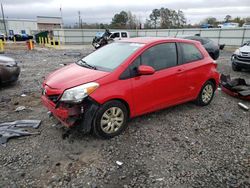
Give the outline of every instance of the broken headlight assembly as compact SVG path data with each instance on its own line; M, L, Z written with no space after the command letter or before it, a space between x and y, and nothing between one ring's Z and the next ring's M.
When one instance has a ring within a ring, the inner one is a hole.
M82 102L83 99L95 91L99 86L99 84L95 82L91 82L91 83L84 84L76 87L65 90L60 100L60 101L65 102L74 103L78 103Z

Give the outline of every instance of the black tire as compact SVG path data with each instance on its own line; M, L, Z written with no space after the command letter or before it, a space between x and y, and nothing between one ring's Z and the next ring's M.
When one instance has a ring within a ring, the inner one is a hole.
M241 71L241 68L233 63L232 62L232 67L233 71Z
M121 102L116 100L112 100L102 105L98 110L95 116L93 123L93 133L97 136L102 138L109 139L114 137L120 134L125 130L127 126L128 114L128 110L126 106ZM111 118L112 114L108 115L109 113L111 113L115 112L114 109L115 109L117 113L120 113L120 118L121 120L123 116L123 121L119 120L120 121L114 119L118 118L118 114L117 117L112 117ZM117 127L114 129L118 129L112 132L108 132L108 131L112 131L112 127ZM105 123L101 123L104 122L108 122L105 127ZM121 125L117 125L118 122ZM108 120L107 116L110 118ZM105 131L104 129L106 129L106 133Z
M215 89L215 84L211 81L207 81L202 87L202 88L196 100L196 104L199 106L205 106L211 103L212 100L214 95ZM210 97L206 97L204 96L206 91L207 91L208 88L210 92L210 88L211 89L211 93Z

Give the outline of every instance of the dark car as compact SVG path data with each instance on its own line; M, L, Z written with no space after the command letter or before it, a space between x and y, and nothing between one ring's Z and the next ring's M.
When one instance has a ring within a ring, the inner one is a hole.
M183 38L187 39L194 40L201 42L201 43L209 54L214 60L218 59L220 54L220 49L223 49L224 47L224 45L219 45L215 43L215 42L210 39L198 36L188 36Z
M239 71L244 68L246 69L250 69L250 41L248 41L244 43L243 46L236 50L235 51L232 56L231 58L232 64L232 69L235 71Z
M12 58L4 56L0 56L0 84L3 84L16 81L18 79L20 72L20 67L18 66L16 61Z
M7 37L4 35L6 34L0 33L0 40L5 41L3 40L7 40Z
M92 45L93 45L95 49L97 49L107 44L108 44L108 38L112 33L107 29L106 28L105 32L97 32L94 38L93 37Z
M15 38L15 40L18 41L25 41L31 39L33 39L33 36L26 34L15 34L11 36L10 35L9 39L14 41L14 36Z

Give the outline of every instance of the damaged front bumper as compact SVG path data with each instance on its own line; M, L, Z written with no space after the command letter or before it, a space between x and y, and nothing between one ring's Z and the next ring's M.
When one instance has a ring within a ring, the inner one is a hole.
M92 123L95 116L96 112L99 107L99 104L91 98L89 97L85 98L82 103L78 104L69 104L63 103L59 101L55 103L55 102L51 101L46 95L42 95L42 97L41 97L43 105L47 107L48 109L53 115L56 118L65 126L70 128L73 127L77 126L82 132L86 133L90 131L91 129Z

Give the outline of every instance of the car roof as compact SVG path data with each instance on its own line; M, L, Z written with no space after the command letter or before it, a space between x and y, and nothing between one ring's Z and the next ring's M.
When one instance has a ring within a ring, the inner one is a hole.
M111 31L111 33L122 32L127 32L128 34L128 32L124 30L121 30L117 31Z
M198 41L190 40L181 38L177 38L163 37L138 37L134 38L122 39L121 42L126 42L137 43L148 44L158 42L184 42L199 43Z

